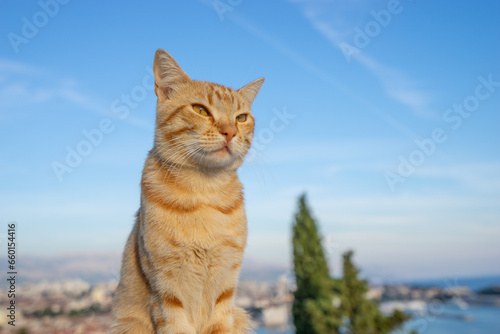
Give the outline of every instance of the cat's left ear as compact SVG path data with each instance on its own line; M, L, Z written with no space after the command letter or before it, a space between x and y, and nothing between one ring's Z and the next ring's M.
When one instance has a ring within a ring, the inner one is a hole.
M169 53L162 49L158 49L155 53L153 70L155 79L155 93L160 101L169 98L170 91L175 91L176 86L191 80L188 75L184 72L175 60Z
M252 104L255 98L264 82L264 78L260 78L246 85L238 90L238 91L250 105Z

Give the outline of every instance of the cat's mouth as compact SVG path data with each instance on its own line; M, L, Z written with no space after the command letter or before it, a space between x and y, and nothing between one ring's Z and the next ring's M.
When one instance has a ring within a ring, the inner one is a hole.
M221 167L225 166L230 163L233 162L236 156L234 152L234 148L230 148L230 145L225 144L216 149L214 147L210 150L206 150L198 157L200 158L199 163L204 166L211 167Z
M222 153L226 153L226 152L230 154L231 154L231 151L227 145L225 145L219 149L213 151L210 153L218 153L218 154Z

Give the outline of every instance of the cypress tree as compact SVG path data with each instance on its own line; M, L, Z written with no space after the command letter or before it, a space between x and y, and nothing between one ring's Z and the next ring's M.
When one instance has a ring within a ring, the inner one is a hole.
M338 279L331 278L329 272L316 222L312 217L306 202L306 196L302 195L299 199L299 206L293 226L293 257L297 289L294 293L294 302L292 308L292 314L297 334L387 334L401 327L411 316L396 310L392 315L386 316L380 311L376 302L366 299L366 294L368 290L368 282L359 278L359 270L352 262L353 251L349 251L343 254L343 276ZM333 303L334 299L340 301L340 308L335 307ZM417 334L413 330L410 334Z
M343 276L341 280L341 309L346 321L344 321L344 333L349 334L357 334L361 333L368 334L386 334L401 327L411 316L397 310L391 315L387 316L381 313L377 304L373 301L366 299L366 294L368 290L368 283L358 277L359 273L359 269L355 267L352 261L353 252L349 251L343 254Z
M316 223L312 217L306 202L306 196L302 195L299 199L299 206L293 227L293 246L294 266L297 288L294 294L294 302L292 308L292 314L297 334L337 334L341 323L340 315L333 304L334 291L328 268Z

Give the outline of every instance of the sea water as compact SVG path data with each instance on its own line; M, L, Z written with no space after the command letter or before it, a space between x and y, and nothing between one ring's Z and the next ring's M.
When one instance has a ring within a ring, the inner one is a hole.
M420 316L416 315L414 319L408 322L402 331L395 332L395 334L409 333L409 331L413 329L417 330L419 334L500 334L500 308L496 307L488 307L472 306L462 309L452 305L446 305L435 309L429 314ZM269 329L261 328L256 331L257 334L293 334L293 331L274 331Z
M500 308L496 307L475 306L471 306L464 309L460 309L455 306L448 305L443 307L438 311L431 315L415 316L415 319L407 323L404 329L415 329L421 334L500 334ZM396 332L400 334L405 332Z

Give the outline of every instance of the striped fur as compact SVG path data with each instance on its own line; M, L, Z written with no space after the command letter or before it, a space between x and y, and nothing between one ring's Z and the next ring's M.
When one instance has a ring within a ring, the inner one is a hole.
M237 90L209 82L191 80L168 53L160 49L156 53L154 62L155 92L158 97L154 146L146 159L141 184L141 203L133 229L129 237L123 254L121 275L114 302L114 321L109 334L143 334L206 334L249 333L251 329L249 318L243 310L234 306L234 296L247 236L247 226L242 187L237 175L237 169L243 162L253 137L254 121L250 107L263 82L263 77ZM208 116L200 113L194 106L198 106L209 112ZM246 121L238 122L236 117L246 114Z

